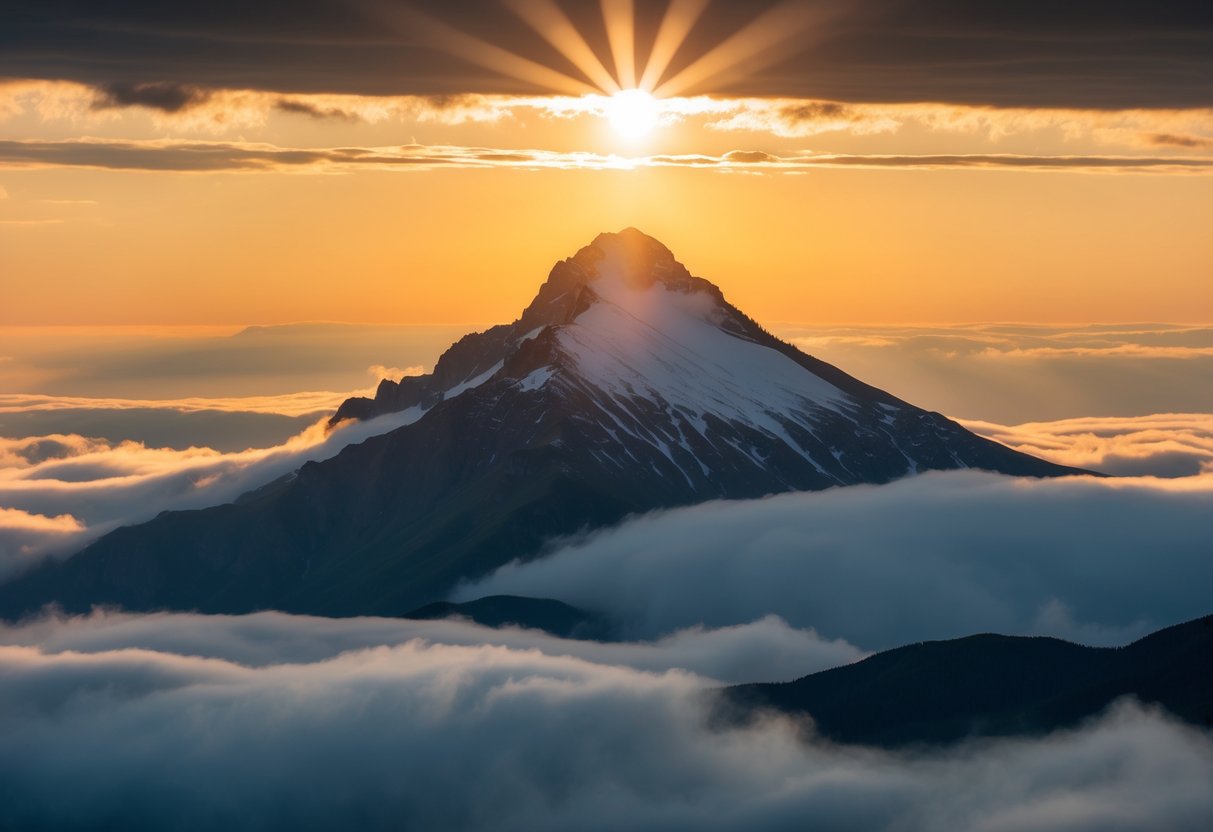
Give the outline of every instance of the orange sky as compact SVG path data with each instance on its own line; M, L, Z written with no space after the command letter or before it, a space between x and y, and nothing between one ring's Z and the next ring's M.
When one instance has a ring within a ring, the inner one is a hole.
M510 320L527 303L553 263L605 231L633 225L665 242L693 272L718 283L733 302L763 322L1213 321L1213 110L1203 107L1102 109L834 102L797 98L704 96L664 99L659 126L630 139L611 129L601 97L466 95L454 98L280 93L216 88L190 102L116 105L99 88L71 81L0 81L0 325L231 325L319 320L408 323L484 323Z

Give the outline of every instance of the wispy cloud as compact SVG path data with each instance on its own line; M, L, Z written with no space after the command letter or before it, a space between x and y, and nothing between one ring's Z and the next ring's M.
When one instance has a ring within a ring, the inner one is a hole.
M27 114L45 123L65 123L86 127L111 123L129 113L145 114L156 129L210 133L237 133L262 126L273 117L303 116L312 119L373 124L392 121L452 125L481 122L498 122L520 112L550 109L550 103L560 98L468 94L408 96L374 96L311 93L281 94L247 89L206 88L188 84L163 83L86 85L67 81L0 80L0 122Z
M1066 357L1115 359L1122 358L1157 359L1191 359L1213 356L1213 347L1197 346L1169 346L1134 344L1130 343L1096 347L1085 347L1081 346L1059 347L1001 348L989 347L982 351L981 356L993 358L1020 359L1058 358Z
M915 403L951 415L1007 424L1110 414L1144 417L1154 412L1213 413L1213 387L1203 382L1213 370L1213 329L1209 325L1141 323L1108 325L1022 324L987 324L942 326L820 326L774 325L774 331L811 353Z
M210 398L190 397L175 399L140 399L109 397L58 396L38 394L0 394L0 413L23 413L65 410L123 410L168 409L186 413L219 411L224 412L264 413L300 416L335 410L352 392L315 391L269 396L221 397ZM371 391L354 391L354 395Z
M1177 174L1202 174L1213 170L1213 157L1167 157L1079 155L1045 156L1014 154L949 154L945 155L829 154L782 156L761 151L735 151L719 155L690 154L631 157L601 153L452 146L407 145L382 147L285 148L265 143L163 140L115 140L86 138L54 141L0 141L0 167L81 167L115 170L195 172L330 172L360 170L431 170L439 168L472 168L630 170L645 168L679 168L760 173L793 173L832 168L930 170L952 169Z
M702 108L713 116L705 125L710 129L727 132L752 132L787 138L803 138L836 131L864 135L898 132L911 127L926 131L975 135L996 141L1012 136L1052 131L1069 141L1088 139L1097 143L1136 147L1175 148L1193 150L1207 149L1213 141L1213 108L1164 109L1127 109L1123 110L960 106L934 103L874 104L804 99L723 99L709 99L715 106Z

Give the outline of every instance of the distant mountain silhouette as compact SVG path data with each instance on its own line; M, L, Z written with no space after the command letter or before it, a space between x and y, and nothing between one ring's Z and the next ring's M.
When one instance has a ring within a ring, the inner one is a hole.
M1123 648L1091 648L1055 639L980 635L948 641L925 642L879 653L855 664L820 672L786 683L745 685L725 689L721 717L727 721L745 721L766 710L812 716L817 734L834 741L891 747L948 743L971 737L1039 734L1074 725L1102 711L1115 700L1127 696L1158 705L1187 722L1213 729L1213 615L1155 632Z
M600 236L570 259L558 262L518 321L463 338L444 354L431 375L381 383L375 399L350 399L338 410L337 421L402 410L412 423L363 442L228 505L204 510L166 513L142 525L113 531L67 561L48 564L0 588L0 615L13 616L54 601L71 612L104 603L140 610L165 608L234 613L271 608L303 613L398 615L444 597L457 581L482 576L512 559L533 557L554 537L615 523L632 514L705 501L891 480L919 471L974 468L1034 477L1077 473L974 435L941 415L916 408L782 342L724 300L718 287L689 273L661 243L633 229Z
M557 600L505 595L493 595L462 603L436 602L407 613L404 618L422 620L463 618L484 626L496 628L514 626L540 630L562 638L602 641L615 641L616 635L614 627L604 618Z

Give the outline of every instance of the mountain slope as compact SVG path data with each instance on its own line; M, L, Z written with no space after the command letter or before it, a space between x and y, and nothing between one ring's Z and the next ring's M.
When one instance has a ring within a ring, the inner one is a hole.
M1038 734L1071 726L1100 712L1119 697L1132 696L1143 702L1159 704L1178 717L1206 728L1213 727L1213 615L1155 632L1123 648L1091 648L1055 639L980 635L948 641L925 642L879 653L855 664L814 674L787 683L738 686L724 690L727 718L743 720L766 709L811 715L819 734L834 741L888 746L947 743L975 736Z
M716 286L689 273L663 245L633 229L601 236L571 259L560 262L517 322L463 338L446 353L429 376L382 383L375 399L352 399L340 408L336 421L408 409L417 417L407 426L366 441L226 507L164 514L141 526L117 530L62 564L50 564L0 589L0 614L12 616L54 600L71 611L104 602L136 609L179 608L231 613L266 608L325 614L400 614L442 597L460 579L477 577L514 558L534 556L550 538L615 523L629 514L721 498L750 498L777 492L887 481L918 471L972 467L1031 477L1076 473L980 438L942 416L911 406L777 340L724 300Z

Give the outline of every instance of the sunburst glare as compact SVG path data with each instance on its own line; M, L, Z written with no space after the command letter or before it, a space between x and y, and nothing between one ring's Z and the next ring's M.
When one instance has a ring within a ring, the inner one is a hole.
M661 124L663 114L679 112L678 104L709 81L732 80L783 57L813 18L808 7L785 1L762 11L721 43L700 46L699 54L674 63L711 0L669 0L646 55L638 51L635 0L600 0L601 19L606 36L606 52L600 55L570 16L553 0L501 0L508 9L569 63L579 77L485 41L413 8L386 0L368 0L380 20L411 36L422 33L433 45L453 55L529 85L579 99L562 110L595 113L606 119L616 134L631 140L647 135Z
M652 95L641 89L628 89L615 94L607 99L604 108L604 113L612 128L623 137L632 139L639 138L651 132L658 125L661 113L660 104Z

